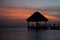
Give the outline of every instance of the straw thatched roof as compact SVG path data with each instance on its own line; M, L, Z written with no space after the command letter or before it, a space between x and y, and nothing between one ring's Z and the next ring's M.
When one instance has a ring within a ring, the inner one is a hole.
M39 21L48 21L48 19L41 14L42 13L36 12L34 14L29 17L26 21L34 21L32 22Z

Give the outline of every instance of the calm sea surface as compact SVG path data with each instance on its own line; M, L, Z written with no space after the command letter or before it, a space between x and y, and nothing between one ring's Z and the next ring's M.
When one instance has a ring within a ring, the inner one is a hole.
M60 40L60 30L38 30L40 31L30 30L28 32L27 28L0 28L0 40Z

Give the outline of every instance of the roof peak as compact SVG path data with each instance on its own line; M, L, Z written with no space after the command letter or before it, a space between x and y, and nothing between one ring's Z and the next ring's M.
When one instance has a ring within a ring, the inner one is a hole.
M27 20L28 21L48 21L48 19L42 15L42 14L37 11L35 13L30 16Z

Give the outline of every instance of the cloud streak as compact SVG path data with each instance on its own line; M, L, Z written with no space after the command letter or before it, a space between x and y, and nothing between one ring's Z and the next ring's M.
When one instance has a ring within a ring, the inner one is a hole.
M23 9L19 8L21 9L18 8L14 9L16 8L2 8L2 12L0 12L0 18L4 18L5 20L5 18L14 19L25 19L32 15L36 10ZM60 18L52 15L50 15L42 11L38 11L42 13L40 14L42 14L47 18L50 20L55 21L60 21Z

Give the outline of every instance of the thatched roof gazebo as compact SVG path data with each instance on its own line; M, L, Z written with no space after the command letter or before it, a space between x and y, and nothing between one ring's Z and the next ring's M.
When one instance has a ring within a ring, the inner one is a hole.
M28 23L28 29L29 27L29 22L36 22L36 27L38 27L38 22L43 22L41 21L46 22L49 20L41 14L42 13L36 12L33 14L27 19L26 20Z

